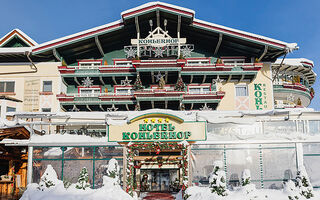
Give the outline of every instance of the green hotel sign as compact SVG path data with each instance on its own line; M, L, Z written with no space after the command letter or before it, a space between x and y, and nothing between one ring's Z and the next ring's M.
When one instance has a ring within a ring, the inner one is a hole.
M153 114L144 115L137 117L133 119L129 123L122 126L108 125L108 133L109 141L121 142L140 141L180 141L185 140L189 141L204 140L206 139L206 122L184 122L181 118L171 115L159 113Z

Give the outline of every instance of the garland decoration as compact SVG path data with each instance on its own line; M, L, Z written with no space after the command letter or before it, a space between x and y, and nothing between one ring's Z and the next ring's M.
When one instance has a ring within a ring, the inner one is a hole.
M174 160L158 161L158 166L160 167L164 164L170 164L174 163L179 165L179 168L181 165L182 171L182 190L184 191L187 189L188 185L188 161L189 163L188 154L188 146L189 146L188 142L185 141L177 143L175 142L169 142L163 143L159 142L147 143L138 143L140 142L134 143L130 142L127 146L127 152L126 150L127 156L127 186L126 191L129 195L133 196L135 188L134 185L134 169L139 169L141 168L141 164L135 165L134 162L133 158L139 150L154 151L158 156L162 150L181 150L182 158L179 164Z

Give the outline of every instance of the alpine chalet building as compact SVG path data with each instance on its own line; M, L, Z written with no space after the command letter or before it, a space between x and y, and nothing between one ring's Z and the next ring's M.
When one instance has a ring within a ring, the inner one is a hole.
M128 193L151 191L175 192L193 185L208 185L208 177L214 161L219 160L223 162L229 188L238 186L243 169L250 169L253 183L259 188L282 188L283 181L294 178L298 167L304 165L315 188L320 186L320 174L316 163L320 161L320 114L307 108L315 94L312 86L316 79L313 62L307 59L283 59L287 54L298 49L297 44L285 42L196 19L194 10L160 2L151 2L121 13L120 20L44 43L38 44L17 29L0 39L0 70L6 75L0 77L0 93L22 100L7 103L9 117L19 124L30 127L31 140L1 141L6 145L28 146L28 182L38 182L47 165L52 165L59 178L74 182L83 166L89 170L89 181L92 188L102 187L102 178L109 160L115 158L121 167L121 184Z

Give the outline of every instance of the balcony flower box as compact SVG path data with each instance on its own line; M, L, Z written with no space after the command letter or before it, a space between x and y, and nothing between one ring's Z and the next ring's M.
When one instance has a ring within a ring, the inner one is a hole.
M12 180L12 176L8 175L2 175L1 178L2 181L11 181Z

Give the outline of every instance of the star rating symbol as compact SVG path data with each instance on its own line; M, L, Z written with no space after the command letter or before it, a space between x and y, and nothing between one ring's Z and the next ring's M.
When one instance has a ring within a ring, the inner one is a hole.
M148 119L144 119L144 122L147 123L148 123Z
M155 123L156 120L155 119L151 119L151 122L154 123Z
M166 118L165 120L168 124L169 122L169 118Z
M161 118L159 118L158 121L160 123L162 123L163 119Z

